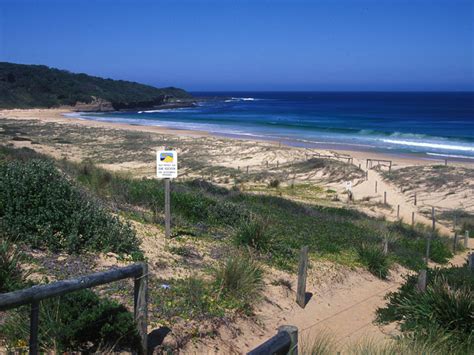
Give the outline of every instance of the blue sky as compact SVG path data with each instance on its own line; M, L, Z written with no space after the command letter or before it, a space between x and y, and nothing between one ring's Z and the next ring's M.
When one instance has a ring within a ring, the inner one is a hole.
M205 90L474 90L474 0L316 0L312 1L284 0L202 0L104 1L55 0L0 0L0 61L40 64L107 77L143 82L157 86L178 86L192 91Z

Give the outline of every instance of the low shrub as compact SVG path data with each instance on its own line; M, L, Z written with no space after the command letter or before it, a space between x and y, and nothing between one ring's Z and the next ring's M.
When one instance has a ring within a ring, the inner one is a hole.
M278 188L280 185L280 181L277 179L273 179L275 180L271 180L269 183L269 187L272 188Z
M134 255L140 259L139 242L134 231L129 224L124 224L116 217L109 214L100 204L74 185L49 161L33 159L25 162L21 161L11 161L0 165L0 230L9 238L19 242L24 242L36 248L49 249L53 251L65 250L70 253L76 253L83 250L125 253Z
M261 220L255 218L251 218L248 220L243 220L237 232L234 237L235 245L242 246L249 246L257 250L262 251L267 251L270 246L270 235L267 229L267 223Z
M263 275L263 271L256 261L242 254L238 254L228 258L214 270L215 284L219 297L224 297L237 302L238 308L248 312L252 305L260 299L264 286Z
M390 269L390 261L387 255L384 254L382 249L375 245L362 244L358 249L358 253L360 261L365 265L366 265L369 271L376 276L382 279L386 279L389 273Z
M41 349L45 351L53 349L57 352L76 351L90 353L106 351L121 351L121 350L142 352L141 345L141 340L131 313L123 306L109 300L101 298L89 290L83 290L41 302L40 309L39 341ZM6 322L0 326L0 330L9 348L14 348L16 344L26 343L29 335L29 324L28 309L20 308L7 314Z

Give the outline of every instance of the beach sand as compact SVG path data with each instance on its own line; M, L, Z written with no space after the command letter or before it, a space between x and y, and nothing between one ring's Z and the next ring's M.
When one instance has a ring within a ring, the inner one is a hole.
M218 137L205 132L93 121L63 116L71 111L64 109L34 109L30 110L0 110L0 144L8 144L17 147L27 147L59 159L64 158L78 161L89 159L106 168L139 177L155 177L155 150L168 147L178 150L180 166L180 179L202 178L227 187L238 185L240 189L252 193L281 193L284 197L311 203L322 203L361 210L370 215L396 220L399 205L401 219L410 224L414 213L416 223L431 225L430 215L432 206L438 215L457 209L474 213L474 167L468 163L450 162L442 178L433 179L443 161L439 161L364 152L290 147L274 142ZM308 290L314 293L304 311L294 304L294 294L268 282L266 296L272 302L264 304L257 312L258 323L245 319L219 330L220 336L213 339L206 338L189 345L186 350L191 353L226 353L247 351L274 335L278 326L284 324L296 324L301 331L300 335L310 336L326 328L336 332L344 343L359 339L363 336L385 339L396 331L392 328L381 328L372 324L375 309L385 303L384 294L395 289L402 283L401 275L407 270L396 271L388 281L382 281L361 270L354 272L335 270L333 265L317 263L314 268L321 275L309 274ZM164 251L163 232L157 228L154 232L162 239L146 239L143 246L149 259L176 257ZM392 161L392 175L386 175L387 167L366 169L367 158ZM441 219L436 223L441 232L452 236L452 220ZM296 285L296 276L272 269L269 276L274 279L282 275ZM277 178L283 188L279 191L268 190L268 184ZM352 183L353 201L349 201L345 189L348 181ZM455 256L451 263L458 264L464 262L464 254ZM318 155L332 155L330 159L318 159ZM163 271L151 266L151 271L158 273ZM469 248L474 248L474 243L471 237ZM352 163L348 163L347 155L352 158ZM291 185L304 187L292 189ZM418 201L414 205L414 193Z

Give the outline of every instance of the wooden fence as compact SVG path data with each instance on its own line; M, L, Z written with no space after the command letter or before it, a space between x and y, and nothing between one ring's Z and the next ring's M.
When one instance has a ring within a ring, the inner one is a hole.
M142 346L145 354L147 347L147 319L148 297L148 273L147 264L143 263L136 263L125 267L114 269L108 271L95 273L72 279L55 282L50 284L33 286L33 287L8 293L0 294L0 311L4 311L24 305L31 304L30 326L29 354L38 355L38 335L39 313L40 301L46 299L60 296L69 293L109 283L128 278L134 278L134 318L138 328L138 331L142 339Z
M277 334L256 348L247 353L250 355L265 355L269 354L284 355L298 355L298 327L286 325L279 328Z

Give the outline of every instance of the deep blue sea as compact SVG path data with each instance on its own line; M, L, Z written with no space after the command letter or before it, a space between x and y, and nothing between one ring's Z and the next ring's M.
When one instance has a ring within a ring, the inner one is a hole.
M206 131L225 136L235 136L282 141L286 144L300 146L366 150L397 154L415 154L420 156L443 159L447 157L474 160L474 92L466 93L410 93L298 92L197 92L192 94L199 100L198 106L190 108L97 114L81 114L82 117L98 120Z

